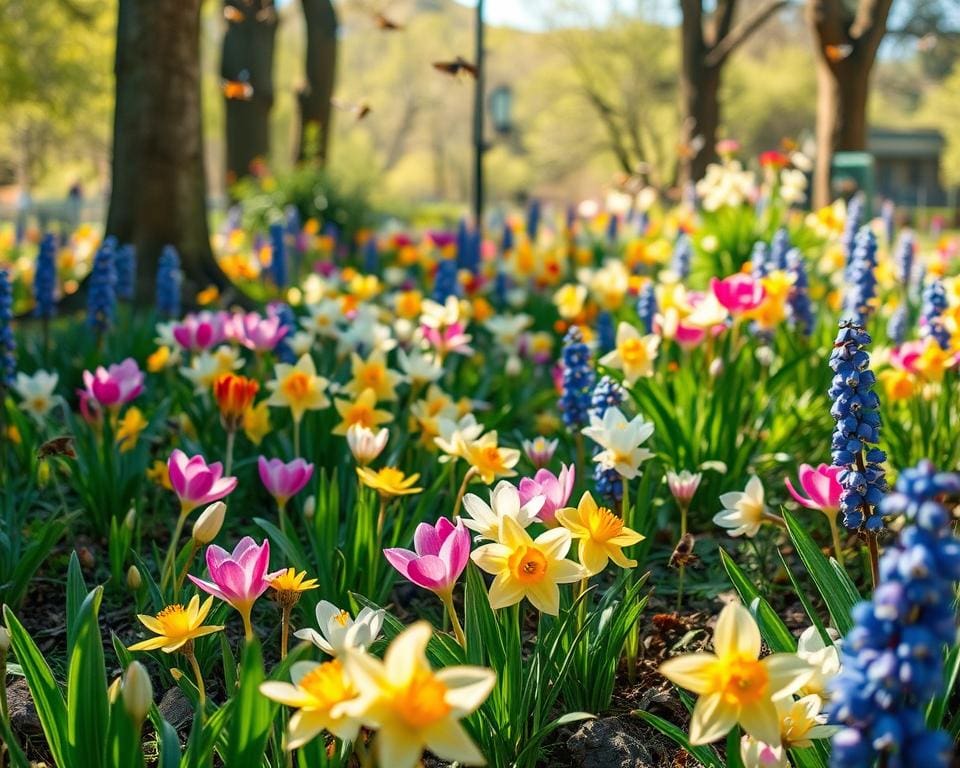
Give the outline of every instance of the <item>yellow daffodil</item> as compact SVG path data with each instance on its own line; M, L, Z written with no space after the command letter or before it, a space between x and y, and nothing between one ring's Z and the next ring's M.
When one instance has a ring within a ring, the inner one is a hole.
M467 445L465 456L467 461L480 477L484 483L489 484L499 477L509 477L517 474L512 468L518 463L520 456L520 449L505 448L498 445L497 431L492 431L483 435L478 439Z
M144 429L148 426L148 422L143 416L142 412L136 406L130 406L119 423L116 434L116 440L118 448L121 453L125 453L132 450L136 447L140 435Z
M945 350L932 338L928 337L922 352L916 360L914 364L920 375L927 381L937 383L942 381L946 370L954 366L958 358L958 352L954 350Z
M598 507L590 492L585 492L581 498L577 508L565 508L557 511L556 518L563 527L568 530L573 538L579 540L578 556L581 563L591 575L602 572L611 558L621 568L635 568L638 562L626 557L622 549L642 541L644 537L635 531L624 525L623 520L604 507Z
M138 615L139 621L157 636L129 646L129 650L134 651L154 650L159 649L166 653L173 653L196 638L211 634L222 630L224 626L212 625L204 626L203 623L210 611L214 597L208 597L201 605L199 596L194 595L186 608L179 604L169 605L154 616Z
M268 681L261 684L260 691L266 697L281 704L297 709L289 721L285 746L288 751L299 748L326 730L342 740L351 741L356 738L361 722L351 714L351 704L357 703L357 692L339 660L322 663L304 661L293 664L291 670L292 684L278 681Z
M877 376L884 388L885 399L892 402L907 400L913 397L916 391L916 383L915 378L909 371L891 368L881 371Z
M306 571L297 572L295 568L290 567L277 573L268 579L270 587L277 593L278 601L282 604L295 603L302 592L318 588L317 579L306 579Z
M295 365L279 363L275 368L275 378L266 385L273 392L267 401L268 405L287 407L291 410L295 422L299 422L307 410L315 410L327 407L330 403L325 393L328 383L327 379L317 375L313 359L308 355L303 355Z
M259 446L265 436L270 432L271 428L269 412L269 404L267 400L264 400L259 403L247 409L244 414L242 423L244 432L248 439L255 445Z
M599 362L605 366L623 371L625 382L630 386L639 378L652 376L660 342L660 337L654 334L642 335L637 328L626 322L620 322L617 331L615 348L601 358Z
M455 666L433 671L426 657L426 648L432 633L431 625L421 621L410 626L391 643L382 661L363 652L351 650L344 656L344 666L359 694L359 701L350 707L364 725L376 730L374 752L375 764L392 768L413 768L418 765L423 751L428 750L442 760L468 765L483 765L483 757L458 721L478 709L495 685L495 675L491 670L470 666Z
M364 485L377 491L381 497L388 499L393 497L420 493L424 489L414 486L420 476L418 472L406 477L401 470L393 467L386 467L379 470L375 470L365 467L357 467L357 474Z
M563 286L554 294L553 301L561 318L568 320L572 320L577 317L582 313L587 296L587 288L583 285L571 283Z
M566 528L555 528L543 533L534 540L513 517L505 516L500 521L500 541L479 547L470 556L482 570L495 576L488 595L491 607L497 609L516 604L526 597L539 611L552 615L558 615L560 598L558 584L576 582L587 575L583 567L565 558L571 545L571 534Z
M167 462L157 459L147 468L146 473L147 479L167 490L173 490L171 482L169 478L169 474Z
M168 365L172 363L172 355L170 347L163 345L157 348L153 353L148 356L147 361L147 368L149 372L156 373L165 369Z
M344 386L344 392L357 396L368 388L373 390L378 401L392 401L397 399L396 388L401 379L400 374L388 368L383 352L374 351L364 360L354 352L351 361L352 380Z
M781 744L780 719L775 703L776 699L789 696L803 686L812 673L810 665L795 654L775 653L760 660L761 636L756 623L749 611L738 603L730 603L721 611L713 636L714 653L703 652L683 655L668 660L660 666L659 672L676 685L698 694L690 725L690 742L696 745L709 743L722 738L738 723L750 736L774 747Z
M331 433L344 436L352 425L357 425L373 429L383 424L393 421L393 415L387 411L376 409L376 396L373 390L368 387L353 401L338 399L334 401L335 407L341 418L340 423L335 426Z

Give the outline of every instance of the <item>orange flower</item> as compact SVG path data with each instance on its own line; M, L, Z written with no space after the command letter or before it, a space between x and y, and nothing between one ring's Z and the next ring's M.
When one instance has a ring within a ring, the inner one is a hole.
M242 424L245 413L252 404L255 396L259 389L259 382L240 375L228 373L222 375L215 380L213 388L215 398L221 413L221 420L226 430L234 431Z

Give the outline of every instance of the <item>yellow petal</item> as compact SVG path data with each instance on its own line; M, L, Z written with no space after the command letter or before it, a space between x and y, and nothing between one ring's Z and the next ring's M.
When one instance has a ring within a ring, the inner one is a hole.
M771 698L777 698L791 694L800 689L810 678L814 673L814 668L806 661L795 654L783 653L777 653L764 658L761 663L765 666L769 679L769 686Z
M712 676L711 671L714 665L718 663L717 657L709 653L693 653L679 656L669 659L661 664L658 671L675 685L701 695L709 693Z
M375 749L377 765L393 768L415 768L419 762L424 745L418 732L406 728L401 725L386 727L380 729L375 738Z
M780 745L781 741L780 730L780 721L774 704L770 700L764 699L742 707L739 718L740 724L747 733L758 740L775 747Z
M165 631L164 625L152 616L140 614L138 617L139 621L152 632L162 635Z
M455 666L439 670L436 674L436 679L442 682L448 689L444 699L453 710L453 719L459 719L475 711L488 697L496 682L496 675L492 670L480 667L468 666Z
M535 584L528 585L526 589L526 596L535 607L542 612L547 614L556 616L559 612L559 589L556 583L546 578Z
M571 543L571 534L566 528L558 527L545 532L536 538L536 544L543 552L546 557L551 560L565 558L569 550Z
M324 715L314 712L298 711L291 716L288 727L287 749L292 750L300 747L312 740L328 726L328 718Z
M740 713L738 708L725 702L721 693L716 693L698 698L691 717L689 738L692 745L700 745L709 743L724 738L736 724Z
M516 604L522 600L524 593L522 586L506 571L502 569L493 581L489 590L488 597L491 609L495 610Z
M169 642L169 639L163 636L148 639L127 647L129 651L140 651L155 650L161 648Z
M466 765L484 765L485 761L481 753L460 724L450 717L433 725L424 731L424 738L427 749L442 760L453 761Z
M486 572L492 574L498 574L506 568L508 559L512 551L504 545L494 543L481 546L471 554L471 558L477 566Z
M570 560L563 559L552 562L549 567L549 579L556 583L571 583L580 580L587 574L584 568Z
M427 666L425 651L433 630L427 621L418 621L406 629L394 639L388 648L384 658L384 662L387 678L396 686L403 686L412 679L417 669Z
M266 681L259 686L260 693L271 700L290 707L299 708L307 706L312 703L313 698L295 686L289 683L278 681Z
M599 573L606 567L609 558L605 548L586 538L580 541L579 548L579 558L581 563L584 567L591 575Z
M714 652L721 658L734 655L748 656L754 659L758 658L761 650L761 639L759 630L755 621L749 611L741 603L729 603L722 610L717 622L713 638Z

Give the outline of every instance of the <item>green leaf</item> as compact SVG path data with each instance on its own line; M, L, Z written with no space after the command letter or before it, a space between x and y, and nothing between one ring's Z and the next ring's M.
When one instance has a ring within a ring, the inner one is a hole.
M74 764L94 768L105 765L105 737L108 731L109 711L104 655L98 621L98 614L103 592L103 587L97 587L87 595L75 617L75 639L69 661L67 692L67 707L68 737L74 759Z
M10 761L11 768L31 768L30 762L25 755L6 721L0 717L0 744L7 748L7 755Z
M796 652L797 643L792 634L768 602L760 596L759 591L731 557L721 547L720 552L721 560L734 586L737 590L743 602L748 606L755 617L762 636L773 651L791 653Z
M267 738L276 708L275 704L260 693L259 688L264 679L263 661L259 641L253 640L245 644L241 664L240 685L230 722L228 745L223 758L226 766L255 766L260 764L264 756Z
M841 566L828 560L803 526L790 512L784 510L783 515L792 541L816 588L826 604L833 624L842 635L846 635L852 627L851 609L862 599L858 591Z
M83 577L76 549L71 554L68 567L67 576L66 611L67 641L67 654L69 659L73 649L77 630L77 620L80 608L89 593Z
M5 623L11 637L11 646L25 675L50 752L56 764L62 766L72 765L66 740L67 734L67 707L61 691L46 661L29 634L8 607L4 607Z

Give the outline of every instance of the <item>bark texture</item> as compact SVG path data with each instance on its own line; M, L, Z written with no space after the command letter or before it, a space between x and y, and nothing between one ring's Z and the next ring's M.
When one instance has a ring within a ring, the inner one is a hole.
M336 69L338 20L331 0L301 0L306 26L306 84L298 95L299 114L299 134L295 158L298 162L313 160L322 164L327 159L332 112L331 98L333 94Z

